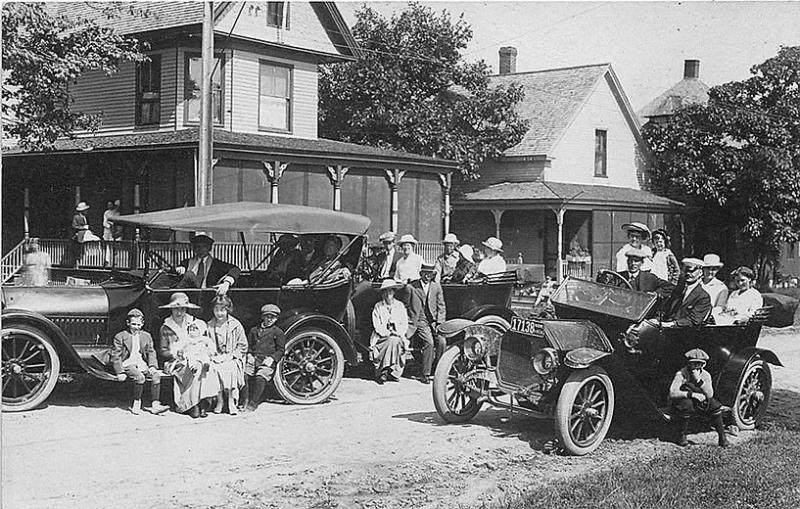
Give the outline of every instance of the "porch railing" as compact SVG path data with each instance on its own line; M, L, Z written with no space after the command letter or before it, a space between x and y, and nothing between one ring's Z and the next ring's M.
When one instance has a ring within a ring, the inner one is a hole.
M25 241L23 240L8 252L0 261L0 281L4 284L12 278L22 267L24 260L24 249Z

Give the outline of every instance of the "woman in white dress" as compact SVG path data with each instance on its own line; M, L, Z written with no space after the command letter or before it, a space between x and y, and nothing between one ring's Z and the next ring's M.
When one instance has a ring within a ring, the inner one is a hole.
M714 316L716 324L723 324L746 323L759 308L763 307L763 299L759 291L751 287L755 278L755 273L748 267L740 267L731 273L738 288L729 294L727 301L722 311Z
M408 327L408 316L406 308L400 301L394 298L395 290L403 286L392 279L385 279L382 283L380 288L381 300L375 304L372 314L373 332L370 339L370 356L374 366L377 384L382 384L386 381L398 381L402 375L405 364L405 360L403 356L405 349L405 339Z
M239 391L244 386L244 362L248 347L247 338L243 326L237 319L230 315L233 307L232 302L228 296L216 296L213 301L213 307L214 317L208 323L209 334L216 343L216 352L211 359L211 363L219 376L220 388L217 399L217 403L212 412L219 414L223 411L223 405L227 400L228 410L231 415L236 415Z

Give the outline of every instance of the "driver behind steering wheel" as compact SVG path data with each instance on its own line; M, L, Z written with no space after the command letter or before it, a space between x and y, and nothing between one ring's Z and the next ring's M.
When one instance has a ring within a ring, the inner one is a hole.
M240 269L234 265L212 257L210 253L214 240L209 234L202 232L197 232L190 240L193 252L193 257L183 260L176 269L177 273L183 276L176 288L215 288L217 295L225 295L230 287L235 283L240 274Z
M652 273L641 270L643 262L647 255L643 250L634 248L626 252L628 270L619 273L630 285L633 290L644 292L651 292L656 294L660 300L664 300L671 295L675 287L672 283L662 279Z

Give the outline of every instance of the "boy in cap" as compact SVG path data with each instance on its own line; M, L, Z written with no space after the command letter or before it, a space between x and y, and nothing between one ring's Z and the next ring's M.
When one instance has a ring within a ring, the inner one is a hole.
M151 335L142 329L144 322L143 314L138 308L132 308L127 315L127 329L116 334L110 356L110 362L112 369L120 381L130 378L133 382L133 397L130 412L136 415L141 413L141 399L145 380L149 378L151 382L151 393L152 401L150 412L154 414L160 414L169 409L160 403L160 374L158 370L157 359Z
M261 324L251 329L248 336L249 349L245 369L245 384L241 391L242 396L240 404L245 411L254 411L261 401L265 391L267 382L273 378L278 363L284 354L285 344L285 336L283 331L275 324L280 313L280 308L274 304L267 304L261 307Z
M688 446L687 433L689 417L695 414L703 414L712 418L713 426L718 435L718 445L725 448L728 444L724 430L722 415L727 409L720 404L714 397L714 392L711 375L704 368L709 358L705 351L698 349L693 349L685 353L687 360L687 365L676 373L669 390L673 415L677 421L679 434L677 442L680 446Z

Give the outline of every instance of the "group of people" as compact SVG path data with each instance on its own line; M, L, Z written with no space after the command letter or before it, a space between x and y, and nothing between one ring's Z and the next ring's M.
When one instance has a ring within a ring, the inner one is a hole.
M213 301L213 318L206 323L187 312L200 307L190 302L185 292L172 293L169 303L159 307L170 311L159 330L160 340L157 353L151 335L143 329L144 315L138 308L131 309L127 315L127 327L115 336L110 354L109 367L120 380L130 379L133 383L133 396L130 411L135 414L141 413L143 388L146 380L151 380L151 413L158 414L165 412L169 407L161 403L161 373L173 376L174 405L177 411L198 418L207 416L208 412L221 413L225 410L233 416L242 411L253 411L263 398L267 383L274 375L277 365L284 353L285 345L284 333L276 324L281 309L272 303L261 307L261 323L246 334L242 324L232 315L233 307L231 300L225 295L217 295ZM159 356L163 367L159 370Z
M103 230L102 238L93 233L88 223L86 213L91 207L85 202L81 201L76 207L71 223L71 238L72 262L76 269L83 256L85 243L102 241L104 245L104 265L111 266L114 262L114 243L122 240L122 228L114 223L114 218L120 215L120 209L121 203L119 199L107 200L106 209L103 214L102 225Z
M625 261L624 268L617 267L617 271L630 285L633 290L657 293L662 303L662 315L668 319L661 326L694 326L712 322L721 325L746 323L763 304L762 295L752 286L756 278L753 270L743 265L730 273L737 288L731 292L725 283L716 277L723 264L717 254L708 253L701 259L693 257L684 258L680 263L669 248L669 237L664 230L657 230L651 234L650 230L642 223L628 223L621 227L628 233L629 243L619 250L617 257L619 262L620 252ZM654 239L655 253L641 242L650 238Z

